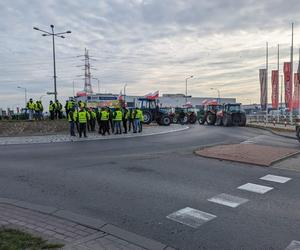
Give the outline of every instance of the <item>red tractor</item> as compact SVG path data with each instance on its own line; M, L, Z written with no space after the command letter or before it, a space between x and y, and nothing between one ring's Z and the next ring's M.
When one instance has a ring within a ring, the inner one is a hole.
M204 106L198 113L198 118L199 124L204 124L206 121L208 125L215 125L217 118L217 112L221 110L222 110L223 106L219 104L215 101L211 101L204 104Z

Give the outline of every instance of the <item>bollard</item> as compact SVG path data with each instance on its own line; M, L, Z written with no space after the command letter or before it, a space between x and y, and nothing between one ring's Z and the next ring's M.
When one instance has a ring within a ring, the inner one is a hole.
M285 127L287 127L287 121L286 116L284 122Z
M273 118L273 124L275 128L275 118Z

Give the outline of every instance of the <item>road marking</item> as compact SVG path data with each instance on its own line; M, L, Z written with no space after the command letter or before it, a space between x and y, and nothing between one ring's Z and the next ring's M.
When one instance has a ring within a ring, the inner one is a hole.
M255 142L250 140L247 140L240 143L241 144L255 144Z
M243 185L239 187L238 188L238 189L256 193L263 194L268 192L274 188L272 187L270 187L256 184L250 183L248 183Z
M186 207L171 214L167 216L167 218L182 224L189 226L193 228L197 228L203 224L217 217L217 216L198 210L188 207Z
M300 250L300 241L296 241L294 239L287 248L284 249L286 250Z
M291 178L279 176L273 175L267 174L269 175L264 176L259 179L269 181L280 183L285 183L291 180Z
M238 207L240 205L250 200L242 198L235 196L234 196L227 194L223 193L208 199L208 201L212 202L226 206L228 206L234 208Z

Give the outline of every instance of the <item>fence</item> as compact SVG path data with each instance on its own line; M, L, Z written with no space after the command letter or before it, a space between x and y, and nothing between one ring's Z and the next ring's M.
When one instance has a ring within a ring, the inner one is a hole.
M267 115L262 114L258 115L247 115L247 123L251 124L252 123L269 124L273 124L274 126L278 125L282 125L286 126L288 125L292 126L296 126L299 119L297 115L290 114L288 115L279 115L281 114L275 115Z

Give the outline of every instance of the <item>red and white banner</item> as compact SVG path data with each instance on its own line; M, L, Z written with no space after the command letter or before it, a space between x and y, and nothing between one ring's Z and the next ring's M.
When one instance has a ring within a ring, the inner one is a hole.
M293 105L293 109L295 110L299 110L299 102L300 86L300 75L299 73L295 73L294 76L294 88Z
M144 96L148 99L154 100L158 98L159 96L159 91L155 91L157 92L147 94L147 95Z
M292 110L293 101L292 97L293 89L291 78L291 63L289 62L285 62L284 65L284 74L285 92L285 100L286 106L289 112L290 111Z
M265 69L260 69L259 72L260 87L261 97L260 99L261 105L262 110L266 110L267 108L268 100L268 96L267 79L267 70Z
M274 109L278 109L279 103L279 74L278 70L273 70L272 73L272 108Z

